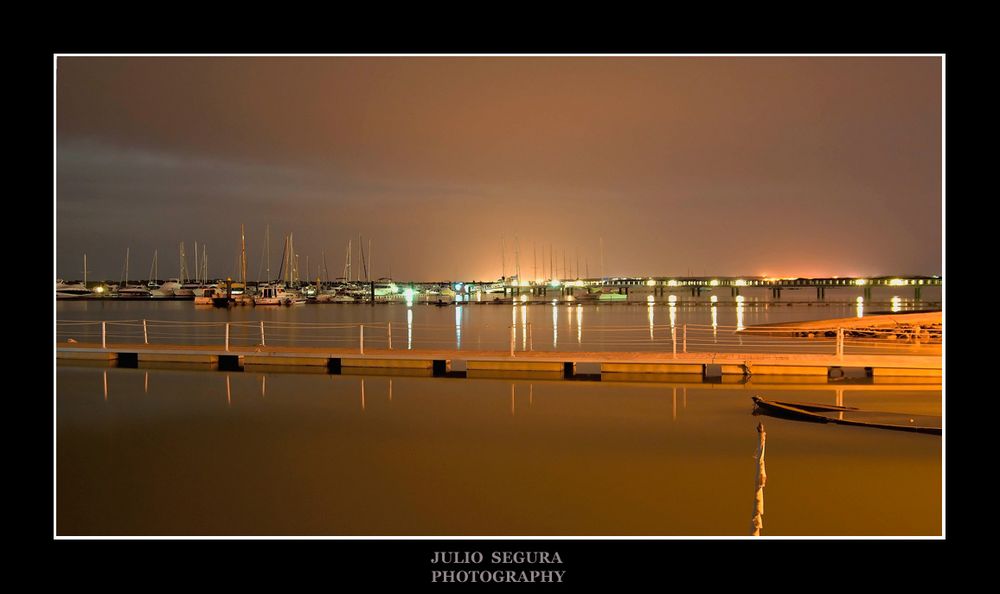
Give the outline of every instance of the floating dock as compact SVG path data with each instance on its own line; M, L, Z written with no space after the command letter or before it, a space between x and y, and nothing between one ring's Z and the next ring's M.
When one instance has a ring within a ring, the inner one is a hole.
M713 379L728 377L773 376L830 378L857 377L916 377L932 379L942 377L942 357L933 355L847 354L843 355L802 354L720 353L594 352L519 352L513 356L503 351L365 349L365 354L353 349L293 347L230 347L229 351L220 346L117 344L102 348L100 344L74 343L56 345L56 357L62 360L90 360L115 362L122 367L150 363L172 363L214 366L225 369L255 368L306 368L356 372L415 373L443 376L451 374L454 368L463 368L470 377L499 373L539 374L548 377L574 378L580 365L586 365L611 380L617 375L654 381L658 377L686 376Z

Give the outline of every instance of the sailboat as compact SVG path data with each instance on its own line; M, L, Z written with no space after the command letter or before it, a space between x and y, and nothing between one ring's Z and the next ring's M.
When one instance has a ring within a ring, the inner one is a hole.
M128 279L130 248L127 247L124 274L121 284L116 293L117 298L146 298L150 297L150 292L149 288L140 284L128 285ZM154 260L155 263L155 255Z
M93 293L87 286L87 261L86 254L84 254L84 279L82 283L67 283L60 279L56 279L56 298L61 299L82 298L91 296Z

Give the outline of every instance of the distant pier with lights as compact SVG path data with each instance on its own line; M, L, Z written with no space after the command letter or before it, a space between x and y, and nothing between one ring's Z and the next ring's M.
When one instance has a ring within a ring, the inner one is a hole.
M872 301L873 297L884 297L885 302L910 298L916 302L941 303L940 291L944 284L940 276L892 277L856 278L837 277L819 278L719 277L653 277L643 278L623 277L619 278L534 281L513 279L503 279L501 289L504 299L527 301L567 300L608 302L645 300L652 302L689 302L693 301L728 302L773 302L794 301L828 303L843 302ZM474 296L468 301L483 300L475 295L479 288L476 283L463 283Z

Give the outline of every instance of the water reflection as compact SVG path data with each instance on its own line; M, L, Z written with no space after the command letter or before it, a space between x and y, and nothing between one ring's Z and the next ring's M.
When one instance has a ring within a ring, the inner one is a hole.
M147 371L145 372L144 383L144 393L148 395L148 392L149 372Z
M230 376L228 373L226 376L226 394L227 406L231 406L231 389Z
M553 333L553 349L557 348L558 342L558 312L557 305L553 302L552 311Z
M521 317L522 347L522 351L527 349L528 333L527 310L527 306L522 304L521 309ZM523 297L527 297L524 294Z
M744 302L742 296L738 296L737 299L736 316L737 314L737 331L741 331L745 328L744 323Z
M58 496L60 535L120 534L273 534L348 535L395 534L417 535L550 533L560 535L742 535L745 515L718 512L744 508L750 440L757 438L748 397L759 392L768 399L845 404L848 391L855 407L940 414L942 389L886 386L763 382L758 386L669 383L655 390L647 383L543 382L547 401L533 410L533 385L529 385L529 416L517 420L516 386L524 383L508 379L442 380L415 377L375 378L393 401L396 381L404 392L404 402L389 415L366 413L367 385L351 375L273 374L271 389L281 397L236 411L219 409L217 397L224 389L215 371L147 370L164 389L145 397L138 380L146 370L59 365L58 371ZM783 459L781 476L788 501L809 501L809 506L786 505L774 517L773 534L927 535L941 533L941 443L901 433L775 420L764 422L795 449ZM78 397L104 381L116 376L116 406ZM517 525L481 513L483 506L501 508L507 505L524 511ZM575 498L582 483L606 506L560 506ZM531 481L542 473L557 473L563 480L546 483L546 498L539 499ZM286 503L281 514L261 516L258 511L278 497ZM414 506L393 506L393 493L405 489ZM636 499L620 489L622 483L655 495ZM363 393L363 415L349 401L356 386ZM507 414L502 414L497 396L509 390ZM907 514L884 513L905 498ZM594 457L607 462L594 480ZM479 486L471 503L467 496L470 482ZM816 472L815 459L825 459L823 472ZM671 469L671 481L663 482L663 468ZM159 488L171 476L170 494ZM593 448L595 431L600 434L600 450ZM470 390L493 398L468 398ZM692 411L686 411L687 391L691 391ZM351 509L350 514L330 514L331 509ZM441 468L461 468L461 473L442 472ZM268 382L260 373L262 394ZM155 513L170 504L170 514Z
M463 306L456 306L455 317L456 341L456 349L461 350L462 322L462 314Z
M675 423L677 419L677 388L673 386L672 393L672 419Z
M582 343L582 319L583 309L582 304L578 304L576 310L576 319L577 333L578 345Z
M108 399L108 382L107 371L105 370L103 374L103 386L104 388L103 392L104 400L107 401Z
M413 318L413 314L412 309L408 307L407 312L407 349L412 351Z
M676 304L672 302L669 305L669 319L672 330L676 324Z
M860 296L856 298L856 316L859 318L863 318L864 314L864 298Z
M529 384L529 407L533 405L533 384Z
M261 374L261 395L262 399L267 397L266 396L266 375Z
M718 315L718 308L714 304L711 308L711 323L713 330L713 341L717 342Z
M902 308L902 302L901 298L897 296L893 296L891 299L891 312L900 312Z
M362 378L360 383L361 405L362 412L364 412L366 408L365 393L365 380L366 379Z
M651 304L647 306L647 313L649 332L649 336L650 340L654 340L654 306Z

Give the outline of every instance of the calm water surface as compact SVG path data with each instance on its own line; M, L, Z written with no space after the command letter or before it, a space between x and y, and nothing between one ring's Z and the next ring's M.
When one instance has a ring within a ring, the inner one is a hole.
M786 400L833 403L836 390L794 385L782 390L718 384L673 387L667 384L359 376L71 366L57 367L57 530L67 535L747 535L753 499L757 421L764 421L767 435L764 535L940 535L942 528L942 439L936 436L801 423L751 415L753 394ZM873 391L870 386L844 386L845 405L918 414L941 414L941 387Z
M700 304L636 304L580 305L569 304L497 305L468 304L443 307L396 304L371 306L350 304L306 305L291 307L239 307L227 309L193 305L190 301L118 301L110 299L57 302L56 312L58 320L109 320L132 321L107 325L108 344L141 342L148 338L151 344L171 343L224 344L226 322L234 322L230 336L232 344L243 346L260 344L259 321L268 323L266 343L272 345L355 347L359 343L357 324L372 324L365 333L366 347L385 348L390 337L386 322L392 327L393 349L443 348L461 350L507 350L510 346L510 327L514 324L516 350L588 351L593 350L644 351L672 350L674 341L683 341L683 327L687 324L692 351L753 351L737 341L735 329L760 324L862 316L866 309L840 304L816 305L781 305L757 303L744 306ZM100 324L60 326L56 341L101 342ZM801 347L808 352L834 353L835 347L832 338ZM307 329L281 323L343 324L341 328ZM161 324L154 321L190 323L183 326ZM142 320L151 320L147 326L144 338ZM895 353L900 349L894 343L890 352ZM908 304L903 312L916 306Z

